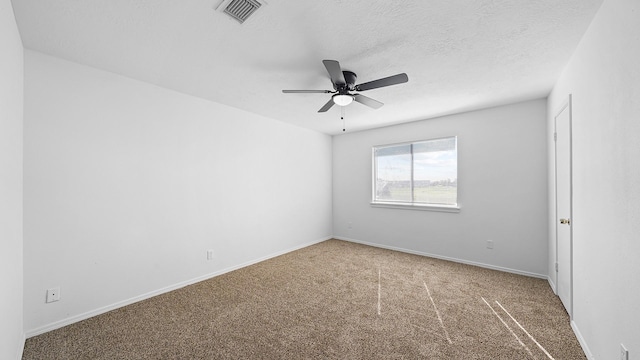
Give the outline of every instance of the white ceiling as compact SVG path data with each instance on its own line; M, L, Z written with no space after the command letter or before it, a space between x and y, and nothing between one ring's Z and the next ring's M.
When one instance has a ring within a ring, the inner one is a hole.
M330 99L330 94L282 94L281 89L333 89L321 60L327 59L339 60L344 70L355 71L360 83L404 72L408 74L409 83L367 91L362 93L386 104L377 111L355 102L345 108L347 130L352 131L423 119L546 96L603 0L421 0L401 1L379 0L267 0L259 10L242 25L216 8L223 0L12 0L24 47L102 69L329 134L341 134L340 107L335 106L324 114L316 111Z

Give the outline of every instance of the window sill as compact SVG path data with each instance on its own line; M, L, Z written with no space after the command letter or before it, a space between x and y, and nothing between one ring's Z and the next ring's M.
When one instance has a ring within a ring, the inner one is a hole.
M441 212L460 213L460 205L429 205L415 204L405 203L383 202L371 202L370 205L377 208L391 208L409 210L432 211Z

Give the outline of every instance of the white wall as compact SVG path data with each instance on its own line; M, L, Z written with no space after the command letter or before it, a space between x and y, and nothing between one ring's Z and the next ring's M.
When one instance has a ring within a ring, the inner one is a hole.
M630 359L640 359L640 260L640 142L640 20L640 3L636 0L605 0L550 96L548 104L550 129L552 129L553 117L569 93L573 96L573 179L574 209L573 218L574 246L574 325L591 355L597 359L618 359L620 343L624 343L630 352ZM553 181L553 161L550 165L549 184ZM553 227L555 215L551 213L549 222ZM549 152L553 151L553 143L549 141Z
M336 136L333 141L333 213L334 235L341 238L455 259L537 276L547 277L547 212L546 105L544 99L532 101L378 129ZM372 146L450 136L458 136L458 164L460 213L454 213L376 208L370 207L372 182ZM486 240L494 240L494 250L486 249Z
M328 136L235 109L31 51L25 51L24 233L25 283L25 327L28 335L33 335L161 291L269 256L331 237L331 140ZM61 286L62 301L45 304L45 290ZM215 249L214 261L206 261L206 249Z
M21 355L24 343L23 320L22 316L23 306L23 247L22 214L23 202L22 198L23 120L23 48L16 24L10 0L0 0L0 288L2 292L0 299L0 359L18 359Z

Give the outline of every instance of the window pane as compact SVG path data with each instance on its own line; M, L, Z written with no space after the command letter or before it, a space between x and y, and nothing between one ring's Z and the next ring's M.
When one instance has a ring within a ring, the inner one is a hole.
M374 201L403 202L425 204L450 205L457 205L457 137L444 138L417 142L409 144L374 147L374 179L375 183Z
M375 200L411 202L411 145L401 145L399 146L392 146L376 149L375 154L376 181Z
M456 205L457 201L457 158L455 138L449 138L417 143L414 146L414 202L436 204Z

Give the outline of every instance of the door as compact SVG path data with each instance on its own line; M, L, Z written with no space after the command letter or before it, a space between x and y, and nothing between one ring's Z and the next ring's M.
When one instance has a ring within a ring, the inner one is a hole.
M572 164L571 127L572 116L571 107L571 94L568 100L555 117L555 128L556 200L556 249L557 293L571 318L572 318L572 228Z

